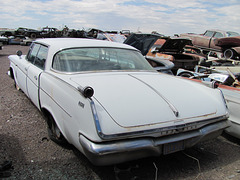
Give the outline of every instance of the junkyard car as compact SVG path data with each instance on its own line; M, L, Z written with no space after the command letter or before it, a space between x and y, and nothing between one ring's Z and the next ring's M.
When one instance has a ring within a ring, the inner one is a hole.
M205 57L198 55L184 52L184 47L187 45L192 45L191 40L185 38L173 37L167 37L162 35L152 34L131 34L125 41L124 43L132 46L140 50L144 56L155 57L159 59L166 60L170 61L174 63L174 67L172 68L173 74L177 74L176 73L179 68L183 68L189 70L193 70L196 65L201 61L204 61Z
M190 72L185 70L179 70L180 73L188 73L184 75L192 75L189 80L192 80L201 83L205 83L212 80L216 82L217 82L219 87L223 93L229 110L229 118L228 118L230 126L224 130L227 134L231 135L237 138L240 138L240 111L239 113L240 105L240 83L238 86L234 87L226 85L223 84L227 82L225 81L233 82L230 80L228 80L229 78L226 79L224 74L220 74L214 73L209 75L209 76L203 73ZM210 75L215 75L216 76L212 76ZM220 75L222 75L222 79L221 77Z
M240 111L239 113L240 105L240 89L238 88L226 86L221 86L221 90L223 91L225 97L229 110L229 114L230 114L229 118L230 126L229 128L225 129L225 132L237 138L240 138Z
M207 53L210 51L214 51L223 53L218 57L220 58L229 59L229 58L238 60L240 57L240 42L239 44L240 35L239 33L230 31L225 31L213 29L214 30L208 30L203 34L188 33L180 34L180 37L190 38L192 41L193 45L201 50L205 53Z
M20 43L20 45L25 46L30 46L31 44L35 39L33 39L26 37L27 38L23 39L22 40Z
M126 36L123 35L118 33L108 33L102 32L104 33L98 33L97 38L95 39L106 40L116 42L122 43L126 40Z
M62 38L42 39L33 42L27 55L21 55L20 51L15 55L9 56L10 62L10 76L15 80L15 86L23 91L46 117L50 138L58 143L71 143L78 149L95 165L105 165L119 163L145 157L171 153L191 147L198 142L218 137L228 125L228 111L222 93L217 89L210 88L206 86L180 78L157 72L150 65L138 50L125 44L106 41L88 39Z
M195 68L195 72L188 71L180 68L177 75L181 76L188 77L192 80L202 83L204 83L210 81L214 81L216 82L223 93L229 110L229 121L230 127L225 129L225 132L237 138L240 138L240 111L239 113L240 105L240 78L239 73L235 76L229 69L227 73L223 71L222 72L214 69L199 66Z
M221 47L221 48L223 52L223 57L226 59L231 59L240 60L240 35L238 36L230 37L220 38L215 41L215 45Z
M0 36L0 50L2 50L2 48L3 44L7 44L8 42L8 38L3 36Z

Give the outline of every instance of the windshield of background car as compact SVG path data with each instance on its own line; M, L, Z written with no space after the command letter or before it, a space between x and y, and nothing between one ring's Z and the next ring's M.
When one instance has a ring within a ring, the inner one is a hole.
M75 48L73 49L69 49L63 50L57 53L54 57L53 61L52 68L59 71L68 72L96 71L120 70L145 70L149 71L154 70L151 66L142 55L140 52L133 50L114 48Z

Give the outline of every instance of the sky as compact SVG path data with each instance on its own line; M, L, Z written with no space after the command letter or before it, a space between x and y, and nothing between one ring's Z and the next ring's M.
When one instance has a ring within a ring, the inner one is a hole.
M170 35L185 33L189 32L194 33L203 33L208 29L217 29L229 31L234 31L240 33L240 0L154 0L0 0L1 7L0 14L0 28L7 28L16 29L19 27L38 29L48 26L57 28L61 30L65 25L71 29L82 30L82 29L86 30L90 28L96 28L105 31L113 31L129 30L132 32L140 31L144 33L150 33L153 31L166 35Z

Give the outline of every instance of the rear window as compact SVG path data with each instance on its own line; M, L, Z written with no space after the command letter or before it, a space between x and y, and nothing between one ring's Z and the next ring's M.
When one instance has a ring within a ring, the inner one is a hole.
M236 32L227 32L227 37L231 37L240 36L240 34Z
M69 49L63 50L57 53L54 57L52 67L53 69L64 72L73 72L94 71L101 71L124 70L154 70L151 66L141 54L140 52L132 50L125 49L111 48L75 48L73 49Z

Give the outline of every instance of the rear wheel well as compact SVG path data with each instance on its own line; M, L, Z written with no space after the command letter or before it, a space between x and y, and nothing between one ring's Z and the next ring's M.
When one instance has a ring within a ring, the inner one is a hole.
M10 76L13 80L14 78L14 73L12 68L10 66L9 72L10 70Z
M235 50L231 48L227 48L229 49L225 49L223 53L225 59L234 59L236 55L237 54Z
M48 134L51 140L58 144L62 146L68 146L69 144L68 142L63 135L61 131L58 127L58 126L55 121L52 115L47 109L43 108L41 110L46 121L47 125Z
M51 114L47 109L43 108L42 107L41 111L43 115L46 122L48 123L50 115L51 117L52 115Z

